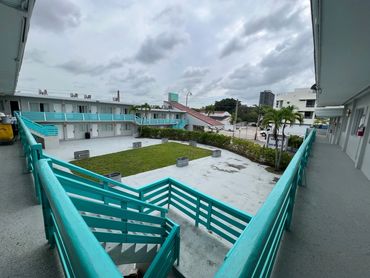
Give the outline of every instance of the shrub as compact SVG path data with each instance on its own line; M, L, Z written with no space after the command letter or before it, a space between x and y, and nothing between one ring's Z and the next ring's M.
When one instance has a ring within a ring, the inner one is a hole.
M161 138L167 138L172 140L185 141L193 140L199 143L225 149L245 157L255 162L274 167L275 163L275 149L265 147L247 140L229 137L221 134L204 132L175 129L143 127L140 136L143 137L160 139ZM280 168L283 170L287 167L292 157L289 153L283 151Z
M293 148L298 149L303 142L304 139L301 137L297 135L290 135L288 139L288 146Z

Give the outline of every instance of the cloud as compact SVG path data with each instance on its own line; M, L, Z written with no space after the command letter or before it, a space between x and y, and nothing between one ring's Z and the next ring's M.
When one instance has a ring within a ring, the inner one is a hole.
M241 51L245 48L246 44L246 42L241 39L237 37L236 37L234 38L233 38L227 42L225 44L222 48L221 52L219 57L222 58L226 57L230 55L235 52Z
M165 32L160 34L155 37L147 37L142 44L139 50L135 56L135 59L140 62L146 64L153 64L160 60L166 58L169 54L171 52L178 46L186 43L187 39L186 34L180 33L169 33Z
M45 57L46 51L34 48L33 49L27 50L26 51L24 57L24 61L32 63L44 64L45 62Z
M185 69L182 75L183 78L203 77L204 76L209 72L209 69L205 67L189 67Z
M118 77L112 77L112 81L115 83L121 83L126 86L124 87L129 87L132 89L137 89L146 88L156 82L156 79L152 76L144 72L145 71L129 68L128 73L122 76Z
M62 32L70 28L74 28L79 26L81 22L81 12L79 7L69 0L55 0L51 1L45 0L36 1L34 11L32 17L32 24L38 27L49 31L56 32Z
M154 21L157 22L168 24L180 25L180 24L184 23L185 19L184 12L181 6L177 5L171 5L169 6L168 6L162 10L156 15L153 18Z
M274 50L271 51L261 59L261 61L255 65L247 63L233 70L222 84L225 89L242 91L250 88L264 86L270 87L277 83L299 74L310 68L312 61L309 56L312 56L312 51L310 43L310 34L309 30L304 31L304 32L288 38L276 46Z
M64 63L56 65L56 67L57 67L74 74L87 74L85 75L95 76L103 74L110 70L121 68L126 63L130 61L127 59L116 59L112 60L105 64L90 64L85 61L86 60L80 59L78 60L70 60Z
M272 34L276 34L287 31L299 31L300 28L304 27L306 23L302 19L301 12L302 14L302 9L290 4L292 3L288 3L270 13L256 19L244 23L243 26L238 34L232 37L224 43L221 49L219 57L224 58L236 52L243 51L251 40L255 41L265 36L271 36Z

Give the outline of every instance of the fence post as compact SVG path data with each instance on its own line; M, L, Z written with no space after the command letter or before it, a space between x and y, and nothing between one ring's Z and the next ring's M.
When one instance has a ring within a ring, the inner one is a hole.
M105 190L109 190L109 186L107 181L103 181L103 189ZM103 196L103 198L104 204L108 204L107 197Z

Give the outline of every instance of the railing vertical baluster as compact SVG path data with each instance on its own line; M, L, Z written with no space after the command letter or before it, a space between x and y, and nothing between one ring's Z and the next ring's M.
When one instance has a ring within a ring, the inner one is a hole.
M127 214L125 216L121 218L121 220L123 223L123 227L121 232L126 236L127 236L128 232L128 227L127 223L128 221ZM121 208L125 210L127 212L127 207L128 209L127 202L121 202Z
M196 212L195 222L195 226L197 227L199 226L199 222L200 208L200 201L201 201L199 196L197 196Z
M209 202L207 210L208 210L207 219L207 229L210 230L211 230L211 222L212 206L212 202Z
M293 214L294 205L295 201L296 192L298 184L298 171L297 171L292 181L292 183L289 194L289 202L287 210L287 218L285 224L285 229L288 230L290 229L291 222Z
M40 183L39 178L37 174L36 168L36 164L39 159L41 159L42 153L42 146L39 142L38 144L34 145L31 146L32 166L32 172L34 181L36 197L39 203L41 202Z
M172 189L172 185L170 181L168 185L169 186L168 193L169 194L168 197L168 209L170 209L171 197Z
M52 213L49 201L46 196L46 195L42 188L40 194L41 195L42 211L43 211L44 223L45 234L51 249L55 248L55 240L53 235L54 233L54 226L52 218Z
M103 189L108 190L109 190L109 186L107 181L103 181ZM104 204L108 204L108 202L107 197L104 196L103 198Z

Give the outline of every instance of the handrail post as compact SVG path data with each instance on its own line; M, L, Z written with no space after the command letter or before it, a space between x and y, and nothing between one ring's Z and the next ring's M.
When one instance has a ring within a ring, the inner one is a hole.
M48 241L49 245L52 250L55 246L54 229L53 220L52 220L50 203L49 202L47 198L43 189L41 187L41 193L40 191L41 199L42 211L43 215L44 223L45 236Z

